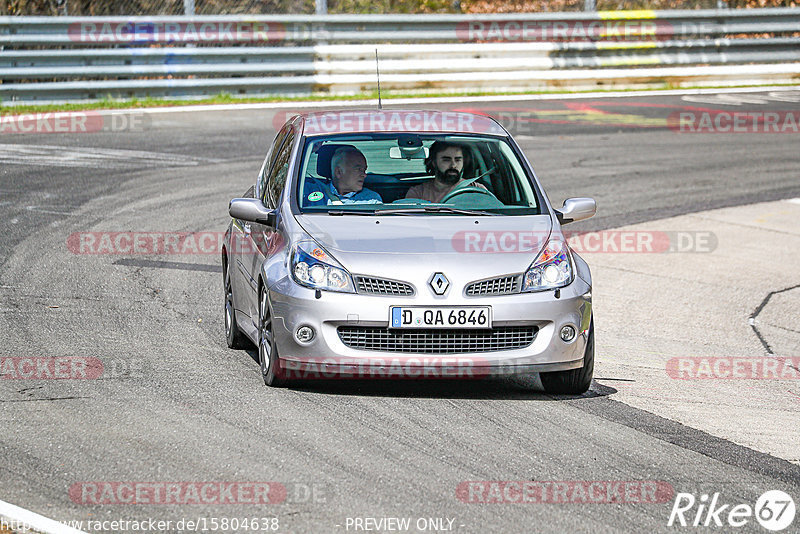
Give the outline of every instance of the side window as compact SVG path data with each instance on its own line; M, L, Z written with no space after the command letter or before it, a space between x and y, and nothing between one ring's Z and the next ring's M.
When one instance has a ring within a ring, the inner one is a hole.
M264 201L269 173L279 148L286 135L289 130L288 128L284 128L277 134L270 147L261 170L258 180L258 197Z
M289 133L286 138L276 157L268 177L266 193L266 204L271 207L275 207L284 188L288 174L290 161L294 142L294 133Z

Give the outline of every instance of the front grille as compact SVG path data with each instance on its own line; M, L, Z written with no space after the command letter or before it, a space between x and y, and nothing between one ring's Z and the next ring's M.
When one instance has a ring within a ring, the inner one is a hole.
M383 327L340 326L337 330L340 338L345 345L355 349L376 351L439 354L488 352L523 348L529 346L535 340L538 328L534 326L520 326L500 327L483 330L445 330L425 329L393 330Z
M492 295L499 295L514 294L519 292L521 276L519 275L508 276L474 282L468 285L465 292L469 296Z
M407 296L414 295L414 290L412 286L406 283L392 280L371 277L357 276L356 279L357 289L359 293L380 295L386 295Z

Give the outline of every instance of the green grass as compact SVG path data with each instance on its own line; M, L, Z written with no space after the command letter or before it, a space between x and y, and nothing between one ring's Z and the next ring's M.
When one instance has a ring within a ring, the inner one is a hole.
M195 105L207 105L259 103L328 101L332 103L357 100L377 99L377 92L371 92L351 95L314 94L306 96L287 97L283 96L267 97L235 97L227 93L221 93L211 97L197 99L147 98L115 99L108 97L94 102L45 104L10 104L0 102L0 115L14 115L28 113L41 113L61 111L76 111L110 109L133 109ZM643 89L592 89L583 91L522 91L500 92L470 91L453 93L441 92L419 93L387 92L382 93L382 99L387 102L398 98L420 98L451 97L455 98L504 95L559 94L580 94L585 93L642 91ZM735 86L691 86L682 89L746 87L758 87L762 85L739 85ZM655 92L677 88L665 84L659 87L649 88L643 90ZM768 84L768 86L791 86L796 84L787 83L785 84Z

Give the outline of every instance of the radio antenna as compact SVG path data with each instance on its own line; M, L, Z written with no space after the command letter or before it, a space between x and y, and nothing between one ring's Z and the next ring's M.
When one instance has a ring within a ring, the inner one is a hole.
M378 52L378 48L375 49L376 65L377 84L378 100L378 109L382 111L382 106L380 86L380 76L379 69Z

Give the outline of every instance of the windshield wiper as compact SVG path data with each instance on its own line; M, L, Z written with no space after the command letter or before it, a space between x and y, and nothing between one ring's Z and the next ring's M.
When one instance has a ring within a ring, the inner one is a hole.
M382 210L375 210L377 215L389 214L422 213L450 213L468 215L480 215L497 216L501 214L480 210L472 210L455 208L447 206L440 206L433 205L429 206L422 206L403 208L397 208Z
M329 210L326 212L330 215L375 215L377 210Z

